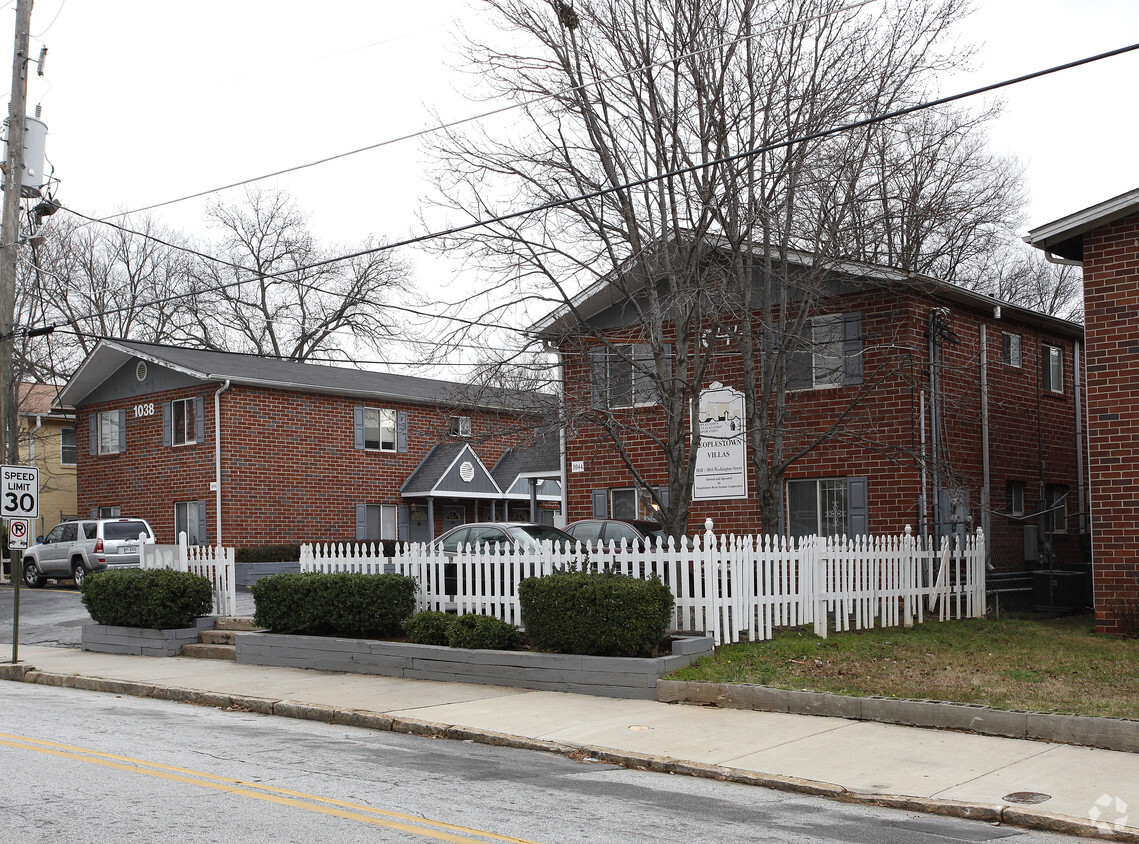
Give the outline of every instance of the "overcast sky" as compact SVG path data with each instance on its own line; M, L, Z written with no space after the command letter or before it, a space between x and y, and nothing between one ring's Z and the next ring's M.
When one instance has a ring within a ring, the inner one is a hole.
M451 68L454 26L479 27L479 4L470 0L324 0L320 4L277 0L198 0L188 4L149 0L38 0L33 13L33 57L42 43L49 48L45 77L30 80L29 112L40 102L49 131L47 152L60 184L57 197L66 205L93 216L137 208L400 136L433 124L432 110L445 120L463 117L487 108L458 94L469 82ZM1139 52L1005 90L1006 113L993 128L993 148L1017 155L1025 166L1031 198L1026 223L1031 228L1139 186L1135 107ZM965 34L981 46L974 74L946 82L944 93L962 90L1139 41L1139 3L1134 0L981 0ZM420 147L413 140L276 179L311 214L316 232L328 244L356 242L371 234L393 239L419 231L415 214L427 189ZM156 210L154 216L174 229L202 232L201 200ZM451 271L445 263L419 261L419 286L436 289ZM0 43L11 44L14 3L0 19Z

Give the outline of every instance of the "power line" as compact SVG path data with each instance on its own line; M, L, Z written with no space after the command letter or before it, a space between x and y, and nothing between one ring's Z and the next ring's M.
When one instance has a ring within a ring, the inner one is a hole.
M321 165L352 156L475 122L519 108L524 108L596 85L601 85L625 77L724 48L752 39L772 34L788 27L788 25L736 38L714 46L671 57L607 77L487 111L453 121L436 125L394 138L317 159L310 162L285 168L183 196L100 218L93 222L103 222L165 207ZM798 21L793 25L798 25L860 8L878 0L860 0L845 7Z
M1131 45L983 86L837 126L646 177L486 218L480 218L468 223L325 259L281 273L259 276L265 278L279 278L288 273L299 273L328 266L339 262L448 237L575 203L601 198L618 192L648 185L665 180L868 126L979 95L1137 50L1139 42ZM130 306L93 313L76 319L89 319L186 298L208 292L214 292L248 283L253 277L168 296ZM100 223L245 272L253 272L235 263L114 224L105 219L93 218L71 209L66 210L93 223ZM525 334L521 329L452 317L439 317L474 325L483 325ZM396 307L395 309L422 315L420 311Z

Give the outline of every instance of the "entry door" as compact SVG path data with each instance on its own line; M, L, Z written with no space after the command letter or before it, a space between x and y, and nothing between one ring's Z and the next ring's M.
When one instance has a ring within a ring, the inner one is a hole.
M443 509L442 530L445 532L466 522L466 517L465 507L461 506L448 506Z
M411 505L408 512L409 522L409 542L427 542L432 539L428 519L427 508L422 505Z

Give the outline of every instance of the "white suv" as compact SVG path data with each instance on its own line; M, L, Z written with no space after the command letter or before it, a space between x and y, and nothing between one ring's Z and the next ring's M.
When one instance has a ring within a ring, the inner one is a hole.
M148 523L143 519L120 518L112 519L66 521L57 525L23 554L23 582L31 587L40 587L47 578L60 579L72 578L79 587L88 573L111 568L137 568L140 564L140 541L154 542L154 534Z

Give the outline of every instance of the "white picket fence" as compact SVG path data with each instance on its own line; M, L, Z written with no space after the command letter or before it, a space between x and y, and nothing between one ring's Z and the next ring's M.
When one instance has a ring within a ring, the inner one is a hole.
M798 542L781 537L705 535L648 549L579 545L569 553L561 553L547 544L540 549L481 547L445 555L426 544L403 544L390 559L370 545L302 545L301 571L374 573L395 572L416 578L419 585L417 608L492 615L521 627L517 587L523 578L549 574L570 565L610 568L642 579L657 575L672 590L675 599L673 629L714 635L716 643L769 639L776 628L812 624L816 634L825 637L831 627L839 631L920 623L935 612L938 620L983 616L985 608L985 550L983 532L952 542L912 536L908 527L905 536L838 538L810 537Z
M219 616L232 616L236 614L236 577L234 549L209 546L188 546L186 532L181 532L176 545L141 544L141 569L165 568L202 575L210 580L213 590L215 614Z

